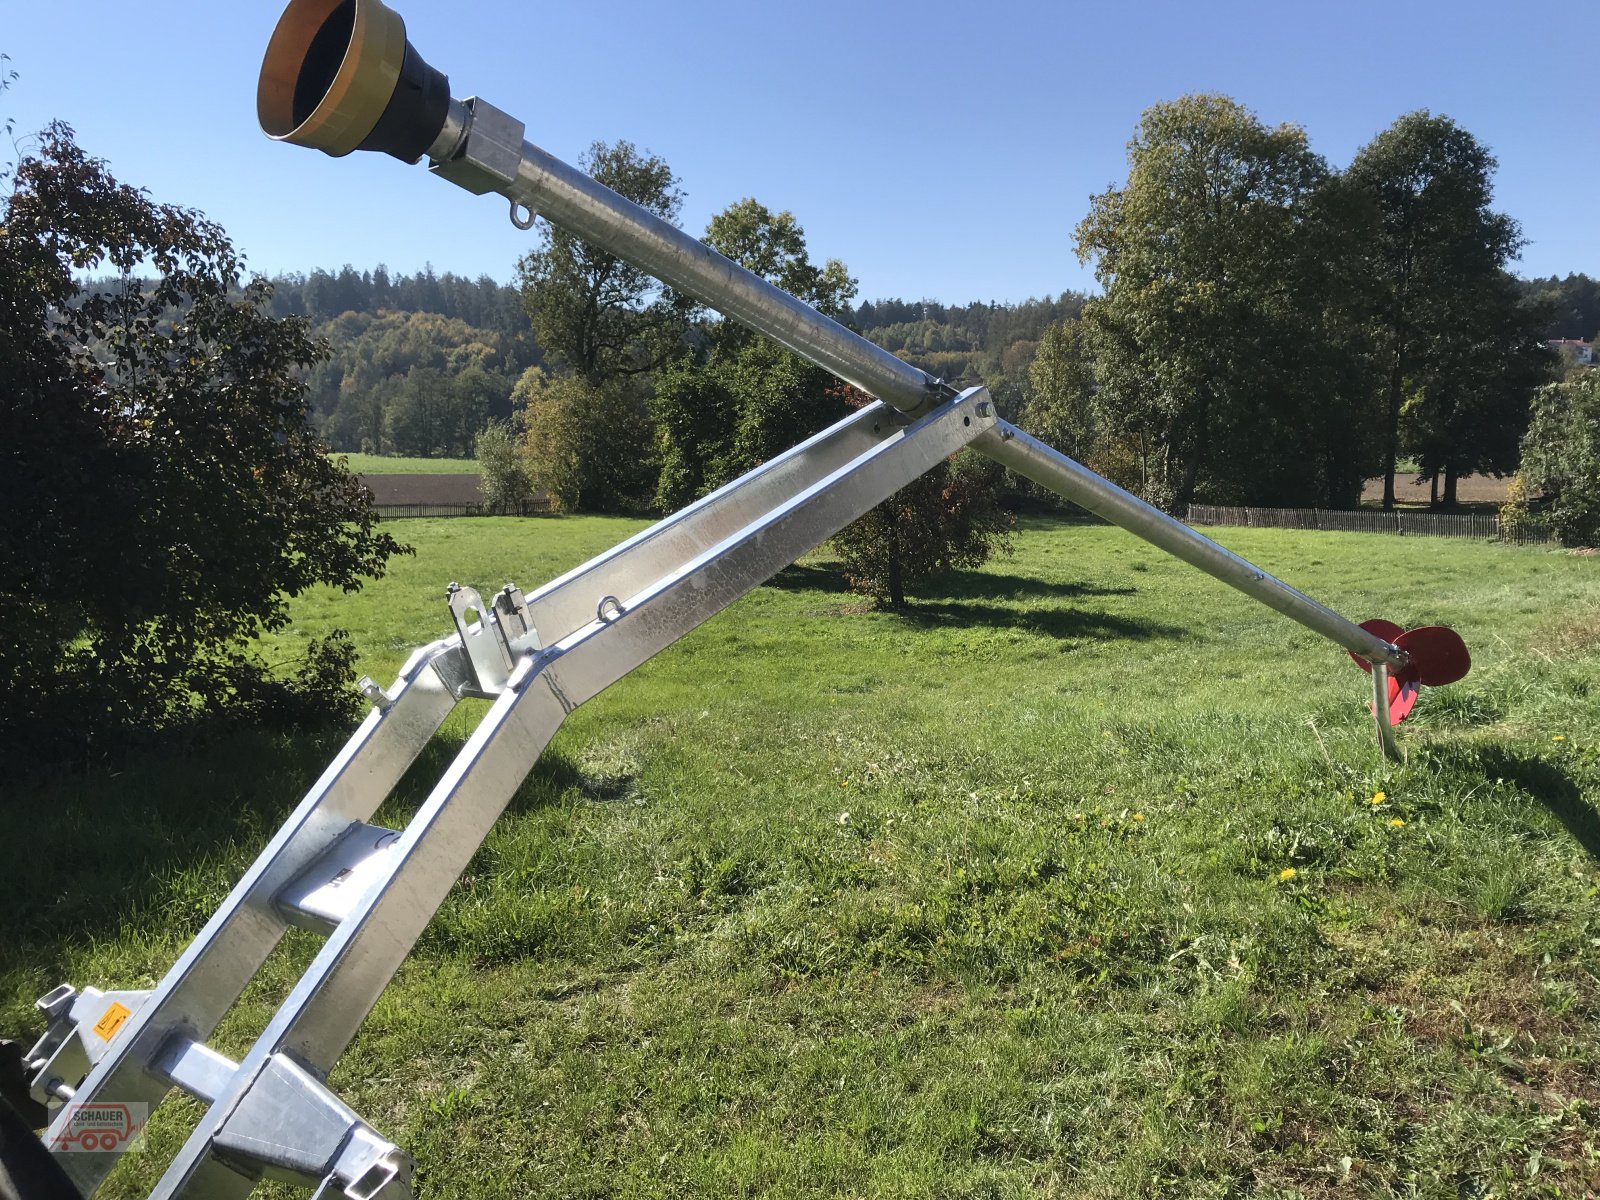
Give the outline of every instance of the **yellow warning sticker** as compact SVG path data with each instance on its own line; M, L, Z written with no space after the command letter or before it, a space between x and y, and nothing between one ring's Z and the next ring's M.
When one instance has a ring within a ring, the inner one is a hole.
M107 1042L112 1039L121 1027L131 1015L131 1010L121 1003L113 1002L93 1027L93 1032Z

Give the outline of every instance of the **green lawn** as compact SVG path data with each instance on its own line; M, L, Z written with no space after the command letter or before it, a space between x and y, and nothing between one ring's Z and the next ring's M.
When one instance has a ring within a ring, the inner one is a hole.
M1386 765L1373 745L1362 677L1339 650L1118 530L1031 521L1010 558L944 581L908 616L865 612L820 555L755 593L572 716L337 1068L332 1082L377 1128L416 1154L426 1197L1332 1197L1585 1196L1600 1184L1600 559L1439 539L1222 529L1221 541L1346 613L1460 628L1477 663L1466 682L1425 695L1402 733L1408 763ZM140 987L159 977L338 743L241 734L205 752L20 783L0 836L7 938L0 939L0 1031L34 1035L33 998L57 982ZM386 680L410 646L443 632L446 581L533 586L640 527L617 519L407 521L418 554L357 597L307 596L273 656L338 623L356 632L366 670ZM309 935L288 941L216 1040L236 1054L312 952ZM152 1152L126 1158L104 1195L143 1195L196 1110L170 1102L153 1122Z
M347 460L348 469L357 474L476 474L478 470L477 460L466 458L426 458L337 452L329 455L333 458Z

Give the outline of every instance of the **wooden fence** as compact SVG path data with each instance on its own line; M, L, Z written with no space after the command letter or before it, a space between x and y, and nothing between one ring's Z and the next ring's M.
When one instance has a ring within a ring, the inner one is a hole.
M481 516L525 516L541 515L550 512L548 501L541 498L519 505L504 505L496 506L468 503L378 503L373 506L381 519L476 517Z
M1542 544L1554 541L1546 530L1530 525L1506 526L1495 513L1448 514L1412 511L1292 509L1191 505L1186 520L1190 525L1214 525L1328 531L1367 532L1419 536L1437 536L1506 541L1521 544ZM379 503L374 506L381 519L543 515L550 511L547 499L541 497L521 505L501 506L458 503Z
M1546 530L1526 524L1513 526L1503 524L1497 513L1436 513L1412 510L1355 510L1287 509L1194 505L1188 509L1187 522L1192 525L1224 525L1265 528L1386 533L1402 535L1454 537L1538 544L1553 541Z

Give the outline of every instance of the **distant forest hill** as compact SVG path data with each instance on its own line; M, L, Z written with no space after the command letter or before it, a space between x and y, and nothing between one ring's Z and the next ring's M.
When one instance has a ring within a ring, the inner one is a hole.
M1520 281L1530 299L1548 306L1550 321L1545 333L1546 338L1600 340L1600 281L1583 274L1569 274L1564 279L1554 276Z
M305 316L314 334L330 343L332 356L312 370L308 379L313 419L333 450L433 457L471 456L476 435L492 420L510 417L512 388L524 370L542 359L517 290L485 276L474 280L448 273L391 274L382 266L362 273L347 265L336 274L323 271L275 277L272 307L275 316Z
M432 457L471 456L475 437L490 420L510 417L512 388L523 372L543 360L517 290L485 276L472 279L450 273L391 274L383 267L361 272L348 265L335 273L322 270L274 278L273 313L303 316L332 347L332 357L309 374L314 419L333 450ZM986 382L1004 412L1017 411L1038 342L1049 326L1079 316L1085 296L1067 292L1016 303L975 302L964 305L890 299L863 302L850 313L847 323L878 345L955 384ZM1577 274L1522 281L1528 296L1545 304L1551 317L1547 337L1591 339L1600 331L1600 281Z

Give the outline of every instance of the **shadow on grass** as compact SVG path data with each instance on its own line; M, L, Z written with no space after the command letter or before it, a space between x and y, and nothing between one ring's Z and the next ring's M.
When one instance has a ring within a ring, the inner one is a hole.
M1489 747L1481 753L1481 763L1486 776L1505 779L1536 798L1561 822L1576 841L1596 860L1600 862L1600 813L1585 799L1581 788L1568 774L1555 765L1541 758L1513 753L1501 747Z
M1062 599L1083 597L1124 596L1137 594L1138 589L1130 586L1106 587L1088 584L1046 580L1020 575L972 571L955 571L940 575L933 582L937 584L942 599L969 599L990 600L1013 599Z
M923 590L937 591L939 599L1064 599L1091 596L1124 596L1138 593L1134 587L1103 587L1087 584L1054 581L1011 574L975 571L948 571L933 577ZM795 564L783 569L765 584L783 591L843 594L850 590L843 573L836 565L819 566ZM921 608L927 602L913 599L914 606Z
M994 601L1064 601L1085 598L1137 595L1137 588L1124 586L1111 587L1048 580L1012 574L975 571L950 571L935 577L929 584L939 592L933 599L913 598L906 608L892 614L909 623L926 628L978 627L1019 629L1062 640L1180 638L1188 636L1188 630L1154 621L1068 607L1023 607ZM795 564L776 574L767 585L787 591L839 595L849 592L847 581L836 565L819 566Z
M843 574L836 565L815 566L796 563L782 569L766 581L765 586L788 592L814 592L826 594L845 594L849 589Z
M155 937L170 931L192 936L325 767L344 739L343 733L268 734L252 730L235 730L199 741L157 742L108 763L37 769L11 780L0 803L0 904L8 936L0 939L0 973L32 968L56 975L72 949L135 928ZM74 980L99 985L124 986L125 980Z
M37 972L58 983L76 948L135 930L156 943L166 937L193 938L338 753L348 733L273 733L236 729L199 741L151 745L108 764L42 769L9 780L0 799L0 906L5 934L0 939L0 977ZM402 828L466 742L464 729L451 728L431 740L372 818L373 823ZM560 756L547 756L516 791L508 810L530 812L575 786L604 800L617 782L591 780ZM75 980L79 983L124 986L121 980ZM170 964L151 964L158 975Z
M920 601L894 615L908 623L926 628L962 628L1017 629L1061 640L1147 640L1157 638L1178 639L1190 636L1186 629L1149 620L1120 617L1100 611L1069 608L1026 609L979 603Z

